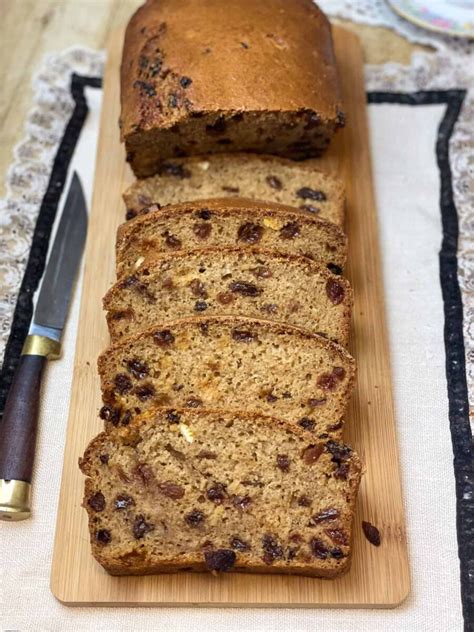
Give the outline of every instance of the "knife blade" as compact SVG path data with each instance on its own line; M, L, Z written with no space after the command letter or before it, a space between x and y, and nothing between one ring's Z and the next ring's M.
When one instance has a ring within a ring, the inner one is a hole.
M32 322L6 402L3 420L0 426L0 520L26 520L30 515L31 483L37 432L39 399L42 375L46 361L60 358L62 334L66 320L75 278L83 252L87 231L87 207L79 176L74 172L38 294Z

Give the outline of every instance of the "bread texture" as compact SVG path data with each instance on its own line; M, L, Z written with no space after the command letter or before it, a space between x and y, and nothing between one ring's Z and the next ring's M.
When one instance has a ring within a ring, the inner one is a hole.
M131 275L125 276L110 289L104 299L104 308L107 312L107 321L112 341L170 320L197 315L236 315L284 322L324 336L343 345L347 345L349 333L352 302L351 288L346 280L331 273L325 266L300 256L284 255L268 251L237 248L210 248L193 251L184 251L150 260Z
M204 247L241 247L270 249L277 252L304 256L325 263L332 272L341 272L347 257L347 239L340 228L307 212L298 211L293 208L278 204L237 198L205 200L169 206L162 209L152 206L144 213L120 226L117 233L116 250L117 277L133 273L147 259L153 256Z
M355 375L355 361L344 348L324 338L287 325L239 317L196 317L154 327L111 346L99 357L98 364L104 404L101 415L109 424L126 425L138 414L156 405L195 408L224 408L234 411L254 412L282 418L310 430L318 437L340 437L343 424L341 420L351 394Z
M160 166L159 173L152 177L137 181L125 191L124 196L128 220L137 215L141 209L154 203L162 206L204 199L236 196L279 203L308 211L342 227L344 223L344 188L341 179L318 170L315 161L296 162L278 157L236 153L237 154L218 154L168 160Z
M289 573L333 578L348 570L351 559L352 522L361 469L359 458L349 447L334 441L317 441L307 432L282 421L259 416L217 411L163 409L151 410L127 428L101 434L91 442L79 464L86 477L83 506L88 512L92 552L97 561L112 575L135 575L182 571Z
M299 159L319 155L328 145L337 128L345 125L330 26L325 16L311 0L205 0L149 0L133 15L126 30L121 69L121 132L131 166L138 178L155 174L164 160L174 157L221 152L247 151L280 155Z

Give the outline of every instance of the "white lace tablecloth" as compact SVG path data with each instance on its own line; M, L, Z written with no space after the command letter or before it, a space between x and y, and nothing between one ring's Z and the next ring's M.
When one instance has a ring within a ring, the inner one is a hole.
M435 147L439 139L438 128L447 108L445 103L419 104L412 108L399 103L380 103L368 106L377 203L379 214L397 418L409 540L413 591L405 603L393 611L348 610L156 609L122 609L68 608L56 602L49 591L49 575L73 361L81 282L76 291L65 336L63 360L49 365L41 407L41 425L34 485L34 518L26 523L0 524L0 622L2 630L223 630L379 631L448 632L463 629L456 533L456 502L445 368L444 318L438 255L443 234L442 217L440 213L440 173ZM391 26L412 40L432 45L434 54L415 54L410 67L389 64L365 68L368 91L408 93L454 89L468 90L449 142L454 200L459 220L458 275L464 311L464 336L471 408L474 404L474 206L472 124L474 118L472 45L424 32L392 14L383 2L323 0L319 3L327 13L361 22ZM7 341L40 204L49 179L51 165L74 106L68 89L71 72L94 77L102 73L104 53L75 49L50 57L35 81L36 99L28 121L26 139L16 148L15 161L7 176L7 197L0 202L0 358ZM79 170L90 202L93 178L93 161L102 91L86 88L90 111L70 167Z

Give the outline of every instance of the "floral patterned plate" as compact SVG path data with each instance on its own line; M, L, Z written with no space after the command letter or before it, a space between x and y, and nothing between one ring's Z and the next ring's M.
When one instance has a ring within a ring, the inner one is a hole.
M446 34L460 37L474 39L474 0L387 0L391 6L399 15L420 27Z

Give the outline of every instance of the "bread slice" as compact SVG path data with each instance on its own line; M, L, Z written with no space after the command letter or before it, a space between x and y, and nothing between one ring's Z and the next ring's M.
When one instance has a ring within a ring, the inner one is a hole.
M341 229L329 222L321 220L306 212L301 212L283 205L235 198L207 200L165 207L160 210L152 205L148 212L118 227L116 250L117 275L130 274L142 264L147 257L193 249L200 247L219 246L259 247L284 253L297 254L325 263L334 271L340 272L346 261L347 241Z
M217 197L237 196L280 203L311 212L321 218L326 219L340 226L344 225L344 186L339 178L320 171L316 166L316 161L297 162L271 156L261 156L249 154L216 154L212 155L169 160L161 166L157 175L149 178L137 181L126 190L123 197L126 205L128 219L134 217L143 208L155 203L165 205Z
M136 575L182 571L240 571L260 573L289 573L331 578L346 572L350 565L352 524L361 471L360 459L348 446L332 441L320 442L303 430L282 421L265 417L214 411L155 409L129 427L101 434L90 443L80 464L86 479L83 505L88 513L92 552L98 562L112 575Z
M329 272L325 266L300 256L284 255L268 251L237 248L209 248L162 256L143 265L133 274L122 278L109 290L104 299L104 308L107 312L107 323L113 341L166 321L196 315L236 315L285 322L324 336L343 345L347 345L349 333L352 298L351 288L346 280Z
M341 420L351 394L355 371L355 362L344 348L324 338L287 325L239 317L197 317L160 325L127 338L109 348L99 357L98 364L104 405L100 416L111 423L126 425L134 416L154 406L225 408L234 411L258 412L282 418L313 431L317 437L341 436Z

